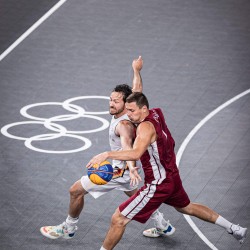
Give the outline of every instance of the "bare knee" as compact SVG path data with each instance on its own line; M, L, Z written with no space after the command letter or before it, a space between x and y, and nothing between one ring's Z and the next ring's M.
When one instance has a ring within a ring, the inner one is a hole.
M129 197L133 196L138 190L137 187L136 189L129 191L124 191L125 194Z
M112 226L121 227L125 227L130 221L130 219L126 218L124 215L123 216L119 210L119 208L117 208L115 212L112 216L111 220L111 224Z
M192 203L191 203L185 207L181 208L175 207L176 210L181 213L184 214L192 215L193 214L193 210Z
M87 194L87 191L84 190L82 186L80 181L77 181L70 187L69 192L71 197L75 198L82 197L86 194Z

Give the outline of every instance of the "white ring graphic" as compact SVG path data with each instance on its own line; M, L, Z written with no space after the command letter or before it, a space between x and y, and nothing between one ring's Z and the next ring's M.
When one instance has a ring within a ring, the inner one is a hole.
M9 133L8 130L9 128L21 125L28 124L40 124L44 125L44 122L40 121L22 121L20 122L12 123L4 126L1 130L1 133L7 137L14 139L21 140L28 140L29 138L17 136L14 135ZM56 134L50 134L49 138L53 139L57 138L66 134L66 128L58 124L52 123L51 122L52 126L58 127L60 133ZM42 138L38 140L48 140L46 139L42 139Z
M25 121L17 122L6 125L1 129L1 133L7 137L14 139L21 140L25 140L25 146L32 150L39 152L46 153L56 153L58 154L79 152L88 149L92 144L90 140L84 137L76 134L82 134L93 133L98 132L104 130L109 127L109 122L105 119L96 115L104 114L108 114L110 111L104 111L92 112L90 111L86 112L85 109L78 105L72 104L71 102L84 99L102 99L109 100L109 97L103 96L81 96L77 97L71 98L62 102L46 102L30 104L24 107L20 111L21 115L33 121ZM36 147L31 143L34 141L39 141L52 140L60 137L69 137L81 140L85 144L81 147L76 149L68 150L55 150L41 149ZM13 127L27 124L42 124L46 128L56 133L51 133L36 135L29 138L19 136L11 134L8 130ZM80 118L85 118L98 120L102 123L100 127L92 129L86 130L72 131L68 130L63 126L54 122L59 122L73 120ZM40 106L49 106L53 106L57 105L72 113L59 115L48 118L35 116L28 113L28 110Z
M32 141L45 140L46 140L45 136L49 135L53 136L55 134L46 134L42 135L37 135L27 139L26 141L25 139L25 146L35 151L45 153L55 153L59 154L68 153L73 153L82 151L88 149L92 144L90 140L84 137L70 134L65 134L61 136L64 136L69 137L76 138L84 142L85 144L85 145L79 148L71 150L58 151L48 150L44 150L36 147L32 145Z
M192 138L204 124L219 112L228 106L242 97L250 93L250 89L249 89L229 100L214 110L210 113L198 123L188 135L183 142L180 147L177 154L176 159L177 166L179 166L180 161L183 154L188 144ZM210 248L214 250L218 250L206 237L199 229L193 221L189 215L183 215L184 217L192 228L196 233Z
M74 112L68 105L72 102L77 100L88 99L105 99L110 100L110 97L104 96L79 96L81 97L76 97L68 99L69 100L64 101L63 106L66 109L72 112ZM86 111L85 114L109 114L109 111L105 111L93 112Z
M28 110L31 108L39 106L54 105L59 105L65 107L59 102L44 102L42 103L37 103L28 105L24 107L20 110L20 113L25 117L31 119L44 121L45 120L49 118L47 118L33 116L27 113L27 109ZM74 111L73 112L75 113L74 107L78 112L76 115L72 115L72 114L68 116L70 118L62 119L63 120L68 120L75 119L79 117L84 115L85 111L82 107L72 104L68 104L70 105L66 107L72 106ZM56 119L52 121L59 121L61 120L56 120ZM69 107L68 110L70 109Z
M81 117L86 118L84 117L95 119L100 121L104 124L102 126L96 129L81 131L71 131L67 130L67 133L72 134L80 134L91 133L98 132L104 130L109 127L109 123L106 119L99 117L98 117L91 115L84 115ZM53 118L47 119L44 124L46 128L50 129L50 130L58 132L59 131L56 127L56 129L51 126L51 120L55 121L54 120ZM55 116L58 117L62 117L60 116ZM61 119L56 119L59 120ZM64 114L63 116L65 116Z

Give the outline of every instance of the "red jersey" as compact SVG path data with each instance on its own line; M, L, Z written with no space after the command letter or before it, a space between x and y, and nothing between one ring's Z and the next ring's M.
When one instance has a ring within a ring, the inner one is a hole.
M166 177L168 172L174 172L178 171L176 164L176 159L174 149L175 143L167 126L162 112L160 108L156 108L149 110L149 114L142 122L148 121L152 123L155 129L157 136L157 140L150 145L140 158L144 172L145 178L145 183L160 184Z

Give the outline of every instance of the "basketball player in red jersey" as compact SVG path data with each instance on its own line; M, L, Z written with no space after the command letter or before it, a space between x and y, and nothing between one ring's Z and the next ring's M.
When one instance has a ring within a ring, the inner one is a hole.
M108 158L123 160L136 160L140 158L145 177L145 184L138 192L118 207L112 217L110 227L103 244L100 250L108 250L113 249L120 240L125 230L127 224L132 220L144 223L149 219L151 215L160 205L164 203L174 207L178 211L184 214L191 215L208 222L216 224L222 227L235 237L242 244L247 235L247 228L243 228L230 222L211 209L204 205L190 202L189 198L182 185L178 169L176 165L176 161L174 149L174 141L168 129L163 115L161 109L157 108L149 110L149 106L147 98L143 93L136 92L127 97L126 104L127 114L131 121L137 125L136 137L132 149L117 152L111 151L102 153L92 158L87 165L87 168L96 163L99 164Z

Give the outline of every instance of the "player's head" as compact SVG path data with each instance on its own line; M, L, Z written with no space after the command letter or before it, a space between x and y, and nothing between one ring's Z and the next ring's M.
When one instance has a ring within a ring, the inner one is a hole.
M111 115L115 115L116 116L122 113L125 109L125 103L126 99L132 92L132 90L130 86L126 84L119 84L121 85L117 85L113 90L110 96L110 101L109 106L110 106L109 110Z
M129 118L132 122L137 123L141 122L148 114L149 104L147 98L143 93L139 92L135 92L133 93L127 97L126 102L126 107L127 113Z

